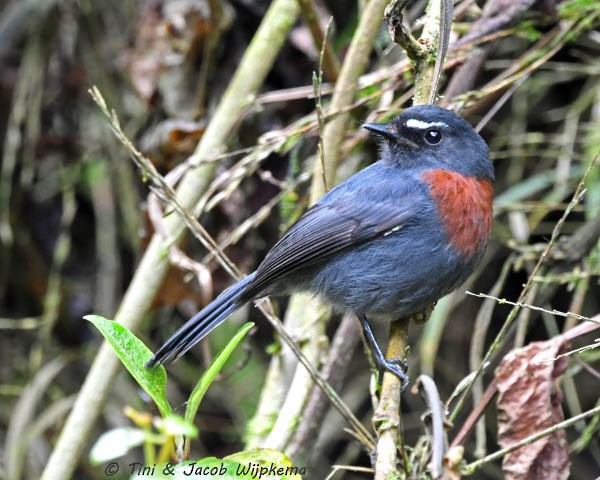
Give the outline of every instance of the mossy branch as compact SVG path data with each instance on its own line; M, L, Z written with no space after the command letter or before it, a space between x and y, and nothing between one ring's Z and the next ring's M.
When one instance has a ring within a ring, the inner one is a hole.
M396 465L398 460L398 451L403 451L403 445L400 410L401 390L401 380L395 375L385 371L383 377L378 407L373 416L373 422L378 438L375 463L375 480L386 480L397 477ZM388 359L395 358L404 358L407 345L408 329L410 322L410 317L391 322L390 329L390 336L386 355Z
M388 29L394 42L398 43L406 52L413 65L415 73L415 83L414 104L434 104L436 99L444 60L448 47L452 20L453 4L451 0L430 0L427 9L423 30L418 40L413 37L408 28L403 25L403 10L407 2L406 0L392 0L385 13L385 17L388 24Z

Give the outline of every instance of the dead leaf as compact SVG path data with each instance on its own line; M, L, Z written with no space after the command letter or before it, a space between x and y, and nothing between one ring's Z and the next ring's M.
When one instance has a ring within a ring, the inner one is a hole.
M181 160L188 157L192 153L203 134L205 129L205 122L197 122L179 119L169 118L148 129L143 135L140 140L140 148L145 155L149 157L158 168L169 171Z
M499 441L500 446L506 448L565 419L561 408L562 394L557 381L564 372L568 364L568 357L556 358L568 342L599 327L599 325L591 322L585 322L564 334L544 342L535 342L525 347L511 351L502 360L495 373L499 395L497 400ZM570 464L565 430L560 430L531 444L515 450L504 457L502 467L508 480L559 480L568 478Z

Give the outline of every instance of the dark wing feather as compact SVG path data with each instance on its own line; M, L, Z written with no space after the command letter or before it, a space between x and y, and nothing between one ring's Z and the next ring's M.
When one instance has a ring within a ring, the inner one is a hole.
M377 203L343 202L316 205L307 211L286 233L267 255L257 270L255 278L242 295L249 299L266 290L268 286L292 271L320 262L348 248L356 246L399 229L414 215L414 204L409 194L399 199L395 199L393 204L386 202Z

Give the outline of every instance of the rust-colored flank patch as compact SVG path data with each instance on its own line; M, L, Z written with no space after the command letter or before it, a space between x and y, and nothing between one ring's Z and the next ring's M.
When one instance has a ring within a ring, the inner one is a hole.
M444 170L431 170L422 174L423 179L429 186L431 194L437 206L439 216L446 229L451 245L460 253L465 255L474 254L489 238L491 232L493 188L491 181L487 179L482 180L471 177L464 176L456 172Z

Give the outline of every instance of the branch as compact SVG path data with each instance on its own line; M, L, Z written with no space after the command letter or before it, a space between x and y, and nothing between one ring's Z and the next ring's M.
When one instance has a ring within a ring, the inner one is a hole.
M401 382L397 376L386 371L383 375L379 405L373 415L373 422L378 438L375 466L375 480L386 480L396 474L397 454L399 449L403 452L403 445L400 410ZM386 355L388 359L397 358L404 358L407 344L408 328L411 316L391 323L390 328L390 337Z
M453 8L453 0L430 0L425 18L423 32L417 41L403 24L403 10L408 0L393 0L386 10L385 16L392 40L400 45L406 52L414 67L415 73L415 87L414 104L434 104L436 99L445 58L448 48L452 22Z

